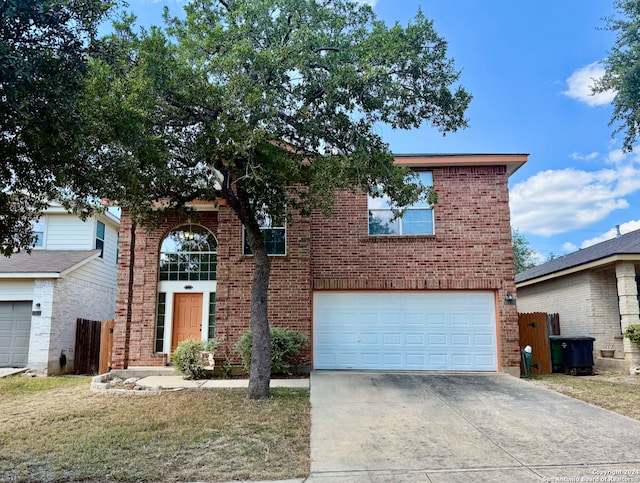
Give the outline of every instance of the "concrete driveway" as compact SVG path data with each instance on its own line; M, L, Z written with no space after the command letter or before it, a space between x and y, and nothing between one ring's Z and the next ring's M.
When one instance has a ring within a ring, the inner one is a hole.
M322 371L311 373L312 426L311 431L311 482L357 482L582 481L640 482L640 422L564 396L511 376L500 374L437 374Z

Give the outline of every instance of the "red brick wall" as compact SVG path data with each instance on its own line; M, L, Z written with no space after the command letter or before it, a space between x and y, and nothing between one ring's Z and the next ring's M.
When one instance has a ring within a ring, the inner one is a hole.
M238 355L233 353L233 349L239 337L250 328L250 300L254 261L252 256L242 256L242 228L231 209L223 206L219 212L220 222L217 235L219 244L218 253L218 275L216 321L216 335L225 338L225 348L232 352L234 362L239 362ZM311 339L311 297L309 219L304 220L294 217L294 223L289 225L287 229L286 256L271 256L271 274L269 290L269 318L270 326L294 329L306 335Z
M517 313L515 306L506 306L503 301L507 292L515 293L513 257L508 200L507 175L504 166L486 166L482 167L445 167L432 169L435 188L439 195L439 201L434 212L435 235L407 237L385 236L368 236L367 197L346 192L338 195L332 217L327 220L319 214L314 215L311 224L312 256L311 269L314 290L352 290L356 289L379 290L456 290L473 289L492 290L496 292L502 367L518 367L520 358Z
M197 223L206 227L215 234L217 229L218 214L214 212L203 212L191 220L187 220L172 216L152 228L138 225L132 231L132 222L127 211L123 210L121 216L119 255L118 286L114 332L113 364L116 370L130 366L153 366L164 365L167 361L165 355L154 353L157 306L159 254L161 242L171 230L185 223Z
M166 364L166 355L154 354L158 273L158 256L161 243L168 232L187 222L176 217L171 218L150 230L139 226L135 231L135 243L133 255L131 251L132 242L131 221L126 210L121 218L120 253L115 327L114 332L114 368L124 368L130 366L156 366ZM242 229L231 209L222 206L219 212L201 212L189 222L200 224L214 233L218 242L217 286L216 295L216 337L224 338L224 345L218 350L222 357L228 352L233 362L239 363L240 359L233 349L240 335L250 329L250 299L254 257L242 255ZM296 329L311 338L311 306L309 221L296 218L294 224L287 229L287 255L283 257L271 257L271 279L269 295L269 318L271 326ZM129 294L129 275L133 257L133 287ZM131 323L126 322L129 316Z
M435 235L414 237L368 237L367 197L363 194L339 193L332 218L326 219L318 212L305 221L297 217L287 230L287 256L272 257L269 303L269 317L271 326L293 328L312 338L312 290L396 289L401 290L457 290L472 289L493 290L496 294L502 367L518 367L520 358L516 307L503 304L507 292L515 293L506 171L503 166L447 167L433 169L434 186L440 197L435 213ZM122 215L114 355L115 367L165 364L165 358L153 352L154 348L159 246L166 233L184 222L172 218L150 232L139 226L135 233L135 249L133 253L133 291L129 292L129 268L131 264L131 222L125 211ZM222 351L228 350L235 363L239 361L232 349L240 335L248 329L253 258L242 255L242 230L230 208L221 207L219 212L200 213L193 221L209 228L218 239L216 336L226 339ZM128 314L131 320L130 331L126 328Z

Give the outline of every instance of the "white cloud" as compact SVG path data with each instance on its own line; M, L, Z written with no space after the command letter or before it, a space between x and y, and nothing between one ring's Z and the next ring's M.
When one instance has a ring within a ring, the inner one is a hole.
M616 149L614 150L609 152L607 158L607 162L613 164L618 164L624 160L626 156L622 149Z
M603 219L615 210L629 208L629 203L624 197L640 190L640 169L632 165L619 165L612 168L591 172L572 168L543 171L514 186L510 193L510 202L512 217L512 225L525 232L543 236L550 236L583 228Z
M595 62L575 71L566 81L568 88L563 94L591 106L596 106L610 104L615 96L615 91L608 91L594 95L591 90L595 80L601 78L606 72L599 62Z
M633 151L629 153L625 152L621 149L615 149L609 152L606 158L606 162L610 164L614 164L619 165L623 163L633 164L635 163L640 164L640 146L634 146Z
M614 227L605 233L597 237L583 241L580 248L585 248L607 240L615 238L617 235L617 229ZM640 220L633 220L619 225L620 233L625 234L635 230L640 229Z
M565 242L562 246L563 251L566 253L572 252L577 250L578 247L574 244L570 242Z
M593 152L586 155L583 155L577 152L570 153L570 157L575 160L586 161L590 161L598 157L599 153L597 152Z

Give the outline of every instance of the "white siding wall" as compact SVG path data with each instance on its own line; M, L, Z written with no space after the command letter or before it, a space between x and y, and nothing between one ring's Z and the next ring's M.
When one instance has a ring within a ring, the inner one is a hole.
M115 289L117 282L117 232L116 227L107 224L105 232L104 254L102 258L97 258L70 273L74 277L93 284Z
M104 260L116 265L117 247L117 239L120 225L103 215L98 215L83 221L75 215L67 213L45 214L45 231L43 249L52 250L91 250L95 248L97 219L105 224L105 231Z
M45 234L44 245L42 248L50 250L89 250L95 248L95 220L91 218L86 221L83 221L75 215L66 214L49 214L45 215Z

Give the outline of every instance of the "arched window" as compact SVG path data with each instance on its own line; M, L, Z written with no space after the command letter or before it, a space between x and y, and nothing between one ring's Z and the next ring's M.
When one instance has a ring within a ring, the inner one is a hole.
M204 228L196 225L183 225L169 233L162 243L160 251L160 263L159 272L161 281L201 281L216 280L217 251L217 242L213 234Z

